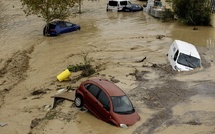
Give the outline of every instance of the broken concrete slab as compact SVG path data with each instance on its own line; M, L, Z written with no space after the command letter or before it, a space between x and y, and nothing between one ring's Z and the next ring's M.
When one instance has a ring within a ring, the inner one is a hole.
M53 99L54 97L53 102L51 108L51 109L55 108L56 104L56 101L60 99L69 100L70 101L74 101L75 97L75 92L67 89L62 89L58 91L56 95L52 96Z

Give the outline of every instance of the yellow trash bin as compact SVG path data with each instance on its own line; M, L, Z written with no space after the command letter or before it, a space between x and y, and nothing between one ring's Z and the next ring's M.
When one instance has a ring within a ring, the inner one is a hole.
M71 72L67 69L65 70L57 76L57 78L60 82L64 80L67 80L71 74Z

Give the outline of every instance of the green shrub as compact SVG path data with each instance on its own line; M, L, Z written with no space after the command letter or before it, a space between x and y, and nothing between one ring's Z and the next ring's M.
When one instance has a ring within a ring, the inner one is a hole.
M172 11L169 9L165 9L164 13L163 14L162 20L165 22L174 20L174 15L173 11Z
M173 0L173 7L174 13L177 17L180 20L184 23L188 24L189 25L195 25L193 26L200 25L210 25L211 18L210 20L211 14L211 2L208 0Z
M92 58L88 58L88 53L86 53L85 55L84 53L83 60L84 58L84 63L80 63L75 65L70 65L67 67L70 72L73 72L82 71L81 75L82 77L86 77L91 75L95 73L95 70L91 64Z

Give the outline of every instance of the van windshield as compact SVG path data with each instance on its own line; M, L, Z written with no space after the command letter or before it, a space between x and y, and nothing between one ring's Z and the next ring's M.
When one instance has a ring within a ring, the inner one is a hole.
M135 111L131 102L126 95L122 96L111 96L111 98L113 106L113 110L115 113L122 114L130 114L134 112L135 112Z
M179 57L178 58L177 63L191 68L196 68L201 66L201 64L200 59L197 58L190 55L187 55L183 53L180 53Z

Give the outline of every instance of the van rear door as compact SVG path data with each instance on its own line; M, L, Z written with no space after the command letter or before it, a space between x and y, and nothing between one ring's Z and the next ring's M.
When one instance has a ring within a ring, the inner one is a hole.
M130 4L132 3L128 0L110 0L107 5L107 11L110 11L108 10L113 11L122 11L123 10L123 6L124 7L129 4Z
M118 11L118 1L109 1L107 7L107 11L110 11L108 10L113 11Z

